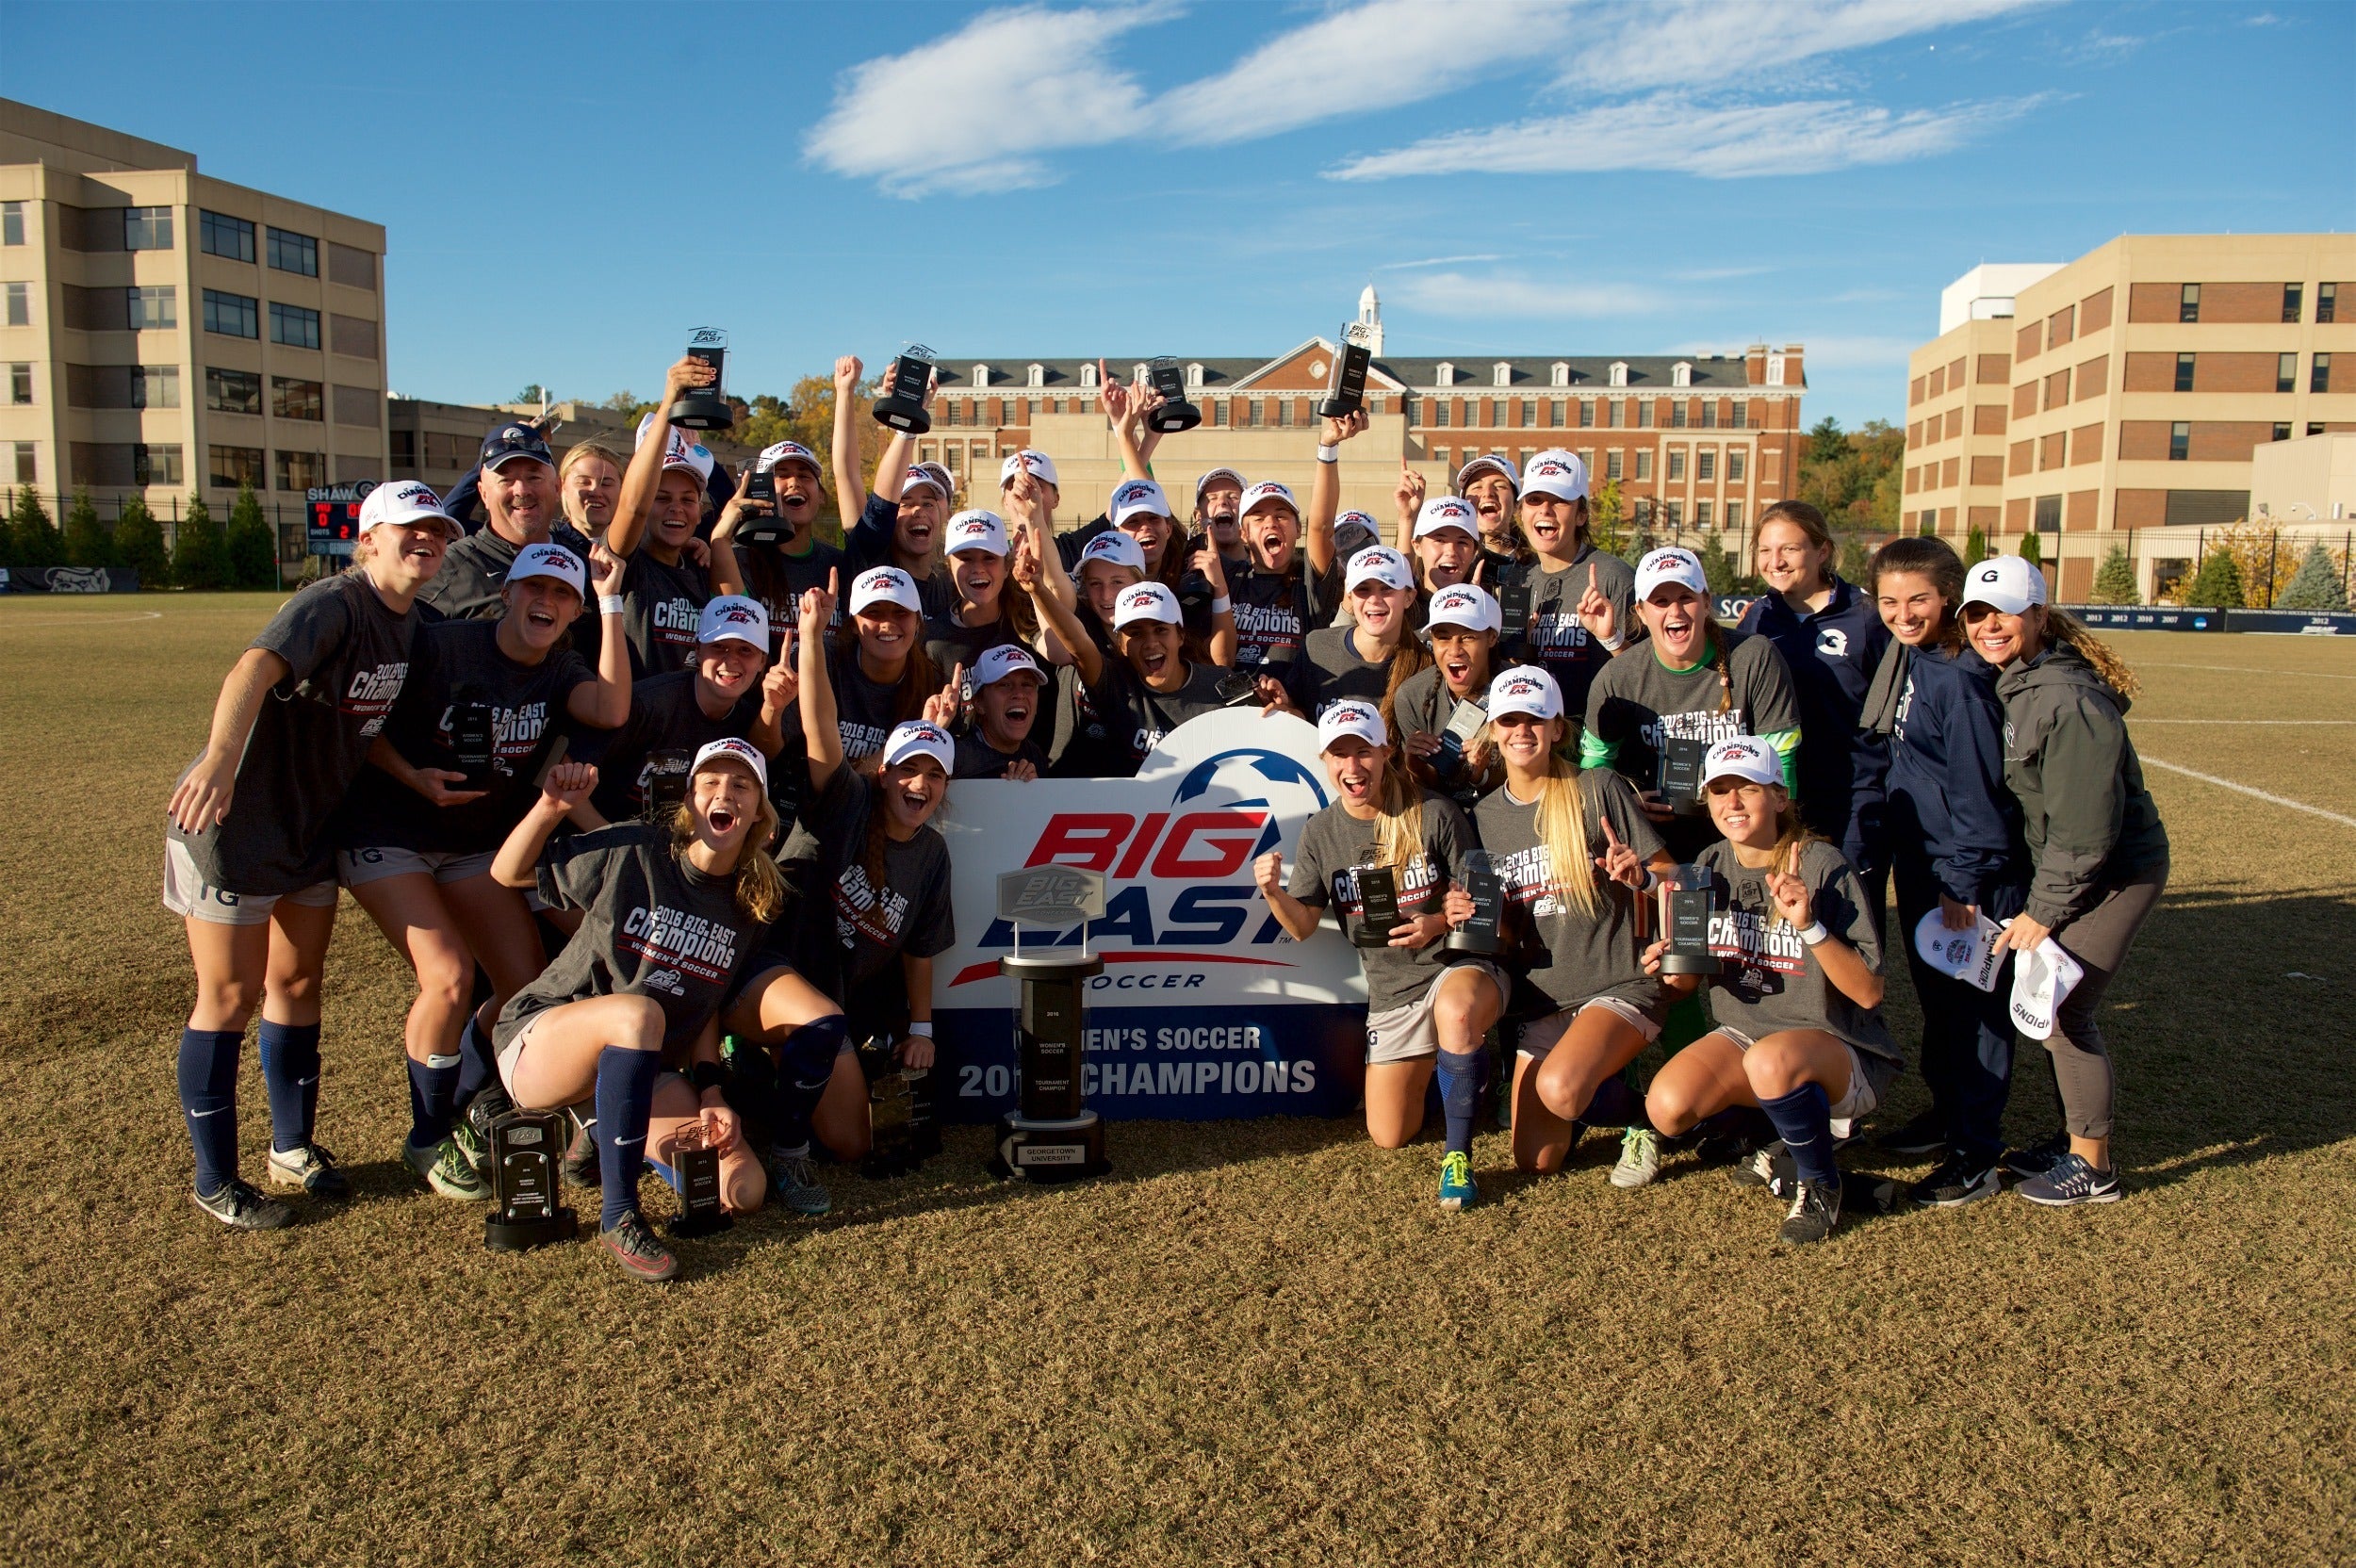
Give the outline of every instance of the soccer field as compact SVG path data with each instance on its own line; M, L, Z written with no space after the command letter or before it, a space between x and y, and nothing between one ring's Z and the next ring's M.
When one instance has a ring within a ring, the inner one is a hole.
M1956 1212L1856 1217L1824 1247L1779 1251L1773 1202L1677 1154L1656 1185L1626 1195L1604 1181L1617 1145L1592 1134L1562 1177L1517 1179L1500 1131L1477 1145L1483 1205L1458 1217L1433 1209L1436 1143L1375 1151L1356 1119L1114 1125L1115 1175L1066 1190L1010 1190L983 1173L984 1131L952 1128L945 1156L895 1184L831 1170L837 1211L818 1223L767 1212L680 1250L686 1276L662 1291L628 1280L588 1244L507 1257L482 1249L482 1209L433 1197L401 1162L407 972L348 898L328 968L320 1135L353 1179L350 1207L278 1233L229 1235L192 1208L172 1055L192 987L182 933L157 901L164 797L202 739L220 679L274 596L0 599L0 866L12 898L0 1004L0 1093L25 1147L0 1290L10 1342L0 1379L0 1559L15 1562L1049 1561L2326 1563L2356 1558L2356 645L2328 639L2144 633L2116 639L2148 686L2130 721L2174 845L2174 877L2105 1007L2119 1074L2123 1203L2049 1213L2009 1197ZM2008 1126L2024 1142L2059 1120L2041 1052L2027 1048ZM269 1128L252 1049L241 1087L245 1172L258 1175ZM1910 1043L1915 1003L1893 954L1891 1024ZM1910 1072L1878 1118L1892 1127L1924 1103ZM1858 1145L1851 1170L1920 1175Z

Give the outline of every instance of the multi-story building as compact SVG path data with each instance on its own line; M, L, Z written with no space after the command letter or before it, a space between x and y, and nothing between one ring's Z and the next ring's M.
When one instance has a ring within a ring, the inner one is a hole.
M1502 452L1519 465L1546 448L1572 449L1587 460L1596 486L1617 482L1626 516L1683 536L1715 535L1738 548L1761 507L1792 493L1802 448L1803 347L1682 356L1523 355L1455 360L1390 357L1383 351L1379 302L1371 286L1362 296L1358 322L1375 351L1366 389L1370 429L1342 449L1342 503L1389 520L1402 463L1423 473L1431 494L1445 494L1458 466L1481 452ZM975 355L941 357L941 392L931 429L917 452L981 481L968 492L993 505L999 458L1025 445L1047 451L1058 465L1064 521L1095 515L1121 476L1118 449L1098 407L1098 361ZM1316 336L1275 357L1180 359L1189 400L1203 411L1201 427L1164 440L1153 462L1182 514L1190 508L1193 478L1219 466L1290 485L1305 499L1315 463L1317 400L1326 390L1335 345ZM1147 359L1106 357L1105 373L1125 381L1144 373Z
M2340 302L2356 280L2356 236L2123 236L2067 265L1974 269L1942 297L1941 335L1910 356L1904 518L1916 531L1960 538L1978 526L1991 544L2011 551L2034 530L2062 600L2082 600L2112 547L2126 547L2147 597L2165 590L2210 532L2251 516L2251 454L2262 446L2356 428L2356 302Z

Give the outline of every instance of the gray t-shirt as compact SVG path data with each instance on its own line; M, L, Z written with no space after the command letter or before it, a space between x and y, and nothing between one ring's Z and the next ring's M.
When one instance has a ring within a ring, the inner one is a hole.
M1471 723L1486 723L1485 708L1477 699L1461 703L1447 684L1444 674L1436 664L1410 676L1402 684L1394 704L1394 719L1399 743L1414 734L1444 735L1458 719L1460 709L1470 710ZM1484 792L1482 779L1464 769L1456 776L1456 783L1445 792L1467 812L1474 809ZM1488 774L1496 776L1500 765L1493 756ZM1475 690L1485 694L1485 683Z
M1100 776L1132 776L1154 744L1186 720L1224 708L1217 687L1231 671L1209 663L1188 664L1186 681L1175 692L1157 692L1146 684L1123 657L1106 655L1096 685L1076 685L1075 717L1082 725L1101 719L1109 741L1103 757L1107 770Z
M1002 751L990 743L977 727L956 737L954 778L1002 778L1008 768L1019 762L1027 762L1044 776L1049 763L1045 752L1031 739L1026 737L1011 751ZM1033 722L1035 734L1039 717L1035 712ZM1040 701L1049 700L1043 691Z
M1576 719L1586 711L1587 694L1596 676L1614 655L1579 624L1576 612L1593 572L1596 587L1616 610L1615 629L1625 645L1631 636L1641 637L1643 629L1633 605L1634 574L1627 562L1586 544L1570 565L1552 573L1539 568L1533 561L1523 568L1531 592L1530 615L1524 640L1525 657L1554 675L1564 695L1565 711Z
M1661 745L1664 736L1712 742L1741 735L1759 736L1800 727L1799 708L1787 666L1770 639L1712 628L1710 635L1725 642L1728 690L1714 661L1681 672L1663 666L1649 639L1622 651L1595 679L1589 694L1582 761L1601 755L1639 791L1658 788ZM1717 835L1705 812L1680 816L1668 832L1669 843L1680 859L1690 858Z
M793 555L778 545L735 546L745 594L761 603L770 619L773 663L782 659L789 636L797 625L800 597L808 589L826 587L830 572L835 575L841 594L828 628L837 630L843 622L850 578L841 547L814 540L806 555Z
M1392 655L1370 662L1361 657L1354 643L1354 626L1337 624L1311 632L1306 639L1307 676L1312 702L1309 710L1313 717L1333 702L1354 697L1378 706L1387 691Z
M1356 872L1375 862L1377 822L1355 819L1338 802L1320 810L1304 825L1286 891L1313 908L1331 908L1346 940L1353 938L1362 922ZM1403 867L1393 867L1402 917L1439 911L1448 887L1458 878L1464 854L1475 846L1472 830L1462 812L1447 799L1426 792L1421 795L1421 850ZM1380 1014L1417 1000L1454 958L1441 938L1421 948L1359 947L1367 987L1369 1014Z
M696 871L672 851L667 830L651 825L624 824L559 840L544 850L537 874L539 896L553 908L583 910L582 923L547 969L506 1004L495 1029L495 1041L502 1049L530 1020L549 1008L581 1000L620 994L645 996L658 1004L664 1015L666 1050L689 1047L731 993L741 968L756 953L766 927L742 912L734 900L734 877L714 877Z
M683 669L634 682L630 713L620 727L608 731L579 727L571 743L572 760L595 762L600 776L591 801L611 823L642 815L654 769L654 752L685 752L688 761L702 745L722 738L748 739L761 710L761 693L756 684L719 720L707 717L696 698L696 672Z
M673 566L660 562L642 545L626 562L622 582L625 634L630 652L633 678L684 669L693 661L701 612L711 597L708 574L684 556Z
M799 828L787 847L787 858L813 866L817 874L795 878L810 891L791 959L806 978L859 1013L858 1004L880 998L853 996L854 988L878 987L891 998L901 999L900 956L934 957L955 944L949 851L943 839L929 822L906 842L884 838L881 888L871 883L864 862L875 786L869 778L843 765L803 808ZM882 1004L882 1012L906 1012L903 999Z
M1714 1021L1758 1039L1792 1028L1824 1030L1868 1054L1897 1064L1901 1059L1878 1010L1860 1007L1832 985L1799 937L1799 927L1775 921L1774 902L1766 890L1767 868L1743 868L1729 842L1721 840L1702 852L1696 863L1714 874L1714 906L1710 923L1711 949L1726 969L1708 983ZM1840 850L1828 842L1814 840L1801 853L1799 874L1809 890L1812 912L1831 933L1848 941L1877 972L1881 962L1879 934L1856 874Z
M192 835L172 825L167 832L185 845L206 883L232 892L263 897L295 892L334 875L330 821L365 767L368 750L385 725L407 677L417 612L392 612L363 573L349 570L303 589L281 608L248 646L274 652L289 665L289 674L264 697L238 767L225 819Z
M1553 859L1538 832L1536 802L1518 802L1502 786L1482 800L1473 816L1482 847L1492 856L1507 893L1505 930L1511 947L1507 960L1521 977L1514 1008L1528 1016L1546 1016L1607 995L1631 1003L1656 1020L1665 1017L1669 999L1664 982L1643 972L1638 902L1644 895L1605 878L1601 867L1592 867L1596 882L1597 912L1590 917L1556 891ZM1608 819L1620 841L1646 861L1664 846L1624 778L1593 769L1578 776L1590 862L1609 851L1601 823Z

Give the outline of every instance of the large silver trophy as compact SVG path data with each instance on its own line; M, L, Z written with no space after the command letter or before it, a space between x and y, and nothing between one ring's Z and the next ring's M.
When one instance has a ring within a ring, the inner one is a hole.
M1001 972L1020 984L1017 1021L1019 1078L1017 1108L1000 1117L991 1168L998 1176L1057 1184L1101 1174L1110 1168L1101 1119L1084 1105L1085 986L1104 966L1083 941L1076 953L1052 948L1023 951L1022 935L1024 925L1060 930L1104 916L1104 876L1096 871L1049 864L1006 874L998 879L998 913L1014 926L1015 951L1000 961Z

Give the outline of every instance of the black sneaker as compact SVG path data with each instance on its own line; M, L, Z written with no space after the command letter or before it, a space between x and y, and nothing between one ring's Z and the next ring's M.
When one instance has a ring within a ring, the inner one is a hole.
M207 1214L233 1229L254 1230L272 1230L288 1227L295 1221L294 1210L284 1201L264 1195L250 1184L234 1178L211 1195L193 1191L191 1200Z
M1779 1139L1746 1152L1727 1169L1729 1183L1739 1188L1765 1188L1771 1195L1780 1198L1787 1194L1796 1180L1796 1169L1786 1147Z
M268 1158L267 1174L271 1184L289 1190L302 1190L314 1199L340 1200L349 1197L349 1182L335 1167L334 1156L316 1143L307 1143L286 1152L272 1149Z
M1943 1208L1963 1206L1996 1196L2001 1190L2001 1177L1996 1167L1980 1158L1951 1152L1922 1180L1912 1186L1909 1198L1918 1206Z
M600 1233L600 1243L624 1269L633 1277L651 1282L663 1282L673 1279L679 1270L676 1257L662 1245L640 1214L632 1210L613 1227Z
M2044 1139L2026 1149L2008 1151L2002 1161L2004 1168L2021 1178L2033 1178L2046 1175L2071 1151L2067 1128L2058 1129Z
M595 1189L602 1185L598 1148L590 1125L576 1122L573 1135L561 1163L561 1178L564 1185Z
M1778 1233L1780 1242L1792 1245L1808 1245L1825 1240L1839 1224L1841 1210L1841 1188L1802 1180L1796 1183L1790 1209Z
M1924 1156L1941 1154L1948 1146L1942 1119L1935 1113L1926 1111L1905 1125L1876 1138L1873 1145L1882 1152L1905 1156Z

